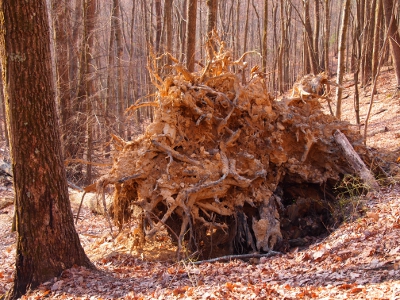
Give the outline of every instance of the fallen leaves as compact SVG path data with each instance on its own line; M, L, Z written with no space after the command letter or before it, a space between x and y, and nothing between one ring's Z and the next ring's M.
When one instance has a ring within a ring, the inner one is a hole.
M101 272L93 272L85 268L75 267L64 271L61 276L43 284L36 290L29 293L25 299L126 299L308 299L395 299L400 297L400 233L395 226L398 222L400 213L399 186L380 194L376 202L368 204L370 212L378 214L380 222L376 222L370 214L352 223L344 224L329 236L306 249L295 249L285 255L259 259L258 263L253 264L239 260L225 262L205 263L196 266L190 262L176 262L161 258L175 258L175 253L169 250L170 246L164 237L154 240L153 248L144 249L138 248L131 252L129 240L120 239L118 243L109 238L107 224L103 217L93 216L89 211L83 211L84 219L78 223L77 228L81 235L90 233L98 237L83 240L85 250ZM6 231L1 231L1 243L7 242L0 257L0 293L4 293L11 285L13 272L15 236ZM169 255L159 255L160 248Z

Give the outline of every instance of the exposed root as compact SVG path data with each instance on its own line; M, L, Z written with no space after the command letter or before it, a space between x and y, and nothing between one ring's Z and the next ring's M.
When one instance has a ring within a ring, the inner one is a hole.
M333 133L338 129L345 133L348 139L362 155L368 155L358 135L350 130L348 124L323 113L317 100L328 96L321 95L323 85L332 84L325 75L307 76L294 87L292 97L289 102L275 102L266 90L265 80L257 67L252 69L250 80L244 83L234 69L246 67L245 54L235 62L223 43L217 39L216 43L220 45L219 51L210 53L210 59L199 73L189 73L170 53L164 54L173 62L172 69L175 73L163 79L156 71L156 62L163 57L155 58L149 63L152 81L159 90L156 96L157 101L150 105L156 107L154 122L148 126L144 134L130 143L113 136L118 151L112 170L97 183L100 194L108 183L115 186L113 213L114 222L120 226L133 216L133 207L139 207L144 216L143 229L146 236L151 236L166 226L177 243L179 256L186 246L203 256L242 253L250 251L270 251L290 236L285 230L287 212L279 194L281 185L289 186L287 193L294 190L297 183L316 187L308 193L322 194L322 184L328 193L344 173L354 173L333 138ZM147 103L134 105L127 111L132 111Z

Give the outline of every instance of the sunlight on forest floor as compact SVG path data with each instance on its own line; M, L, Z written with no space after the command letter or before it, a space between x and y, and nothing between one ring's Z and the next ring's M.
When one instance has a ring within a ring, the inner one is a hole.
M380 192L371 193L359 200L362 204L362 211L354 221L343 224L326 238L304 249L294 247L287 254L247 261L235 260L230 262L204 263L196 266L190 261L174 262L176 249L167 235L162 232L143 248L135 246L135 222L123 228L132 232L112 240L106 217L91 212L90 206L86 201L76 228L86 252L102 273L95 273L82 268L73 268L64 272L61 276L44 284L37 290L31 292L23 299L122 299L266 299L310 299L400 299L400 206L399 165L396 161L400 154L400 96L393 97L394 88L392 72L383 72L378 89L379 93L373 107L367 144L384 156L394 177L391 185L382 188ZM0 295L11 286L15 256L16 235L10 231L14 206L9 204L0 208ZM354 124L352 88L344 92L350 96L344 100L343 118ZM12 191L8 182L1 181L0 199L12 198ZM365 116L369 98L367 90L367 96L361 99L362 117ZM76 216L79 203L74 202L72 209ZM355 202L355 209L359 208Z

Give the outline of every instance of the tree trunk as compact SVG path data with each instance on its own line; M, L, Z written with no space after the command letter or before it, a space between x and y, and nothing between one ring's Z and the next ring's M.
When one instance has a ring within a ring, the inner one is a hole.
M361 61L362 56L361 55L362 51L361 36L363 20L363 6L362 0L357 0L356 13L357 13L355 33L355 46L356 48L354 52L355 54L355 63L354 80L355 84L354 95L354 106L356 121L357 124L360 125L360 119L359 90L358 86L359 80L359 76ZM357 129L360 130L360 128Z
M1 107L3 114L3 120L5 136L4 139L5 137L6 146L9 147L9 136L7 122L5 104L5 100L3 92L3 83L0 79L0 91ZM0 66L1 68L1 64L0 62Z
M182 10L180 24L180 50L181 56L180 58L182 59L184 53L187 53L185 52L186 46L186 38L187 18L187 1L189 0L183 0L182 3Z
M216 0L206 0L207 8L208 6L207 17L207 35L209 39L211 38L213 30L217 31L217 19L218 1ZM214 42L214 41L210 40L210 45L209 45L211 52L210 50L208 54L210 61L214 56L213 52L217 50L217 46Z
M343 14L340 32L338 52L338 58L337 77L337 81L338 86L336 90L336 101L337 105L336 110L336 116L339 120L341 117L341 110L342 92L342 88L341 86L343 82L344 68L345 57L346 43L346 38L348 26L348 22L350 11L350 0L345 0L343 4L342 13Z
M70 30L68 22L70 17L69 10L65 3L56 0L52 0L53 19L55 36L54 40L55 42L55 54L57 77L57 103L59 107L62 132L61 130L63 153L65 156L66 151L65 147L67 143L67 137L69 132L67 123L71 114L71 106L69 69L70 68L69 63L70 44L68 38L68 30Z
M268 58L268 0L264 0L264 10L263 27L262 46L262 71L265 72L266 72L267 68Z
M154 50L155 48L155 53L158 55L160 52L161 41L162 29L162 17L161 0L155 0L154 4L155 4L156 24L156 32ZM116 1L120 2L119 1L119 0Z
M92 97L96 94L94 84L94 78L96 70L94 56L94 44L95 38L94 31L96 20L96 16L97 0L88 0L85 9L86 10L84 24L87 35L87 43L85 56L86 56L85 60L86 72L85 70L86 78L86 111L87 115L86 134L86 142L87 146L86 153L86 159L89 163L86 166L86 184L91 184L92 178L92 166L90 163L92 161L93 147L93 125L92 118L93 112L92 101L93 101Z
M317 57L313 45L313 36L310 18L309 9L309 0L303 0L304 16L304 23L307 41L309 57L312 72L316 74L318 73L318 69L316 57Z
M118 123L118 132L121 137L125 139L125 123L124 110L125 104L123 92L123 63L122 65L123 59L122 30L121 18L120 7L120 0L113 0L113 6L114 8L113 13L113 17L115 29L115 35L117 58L117 65L116 63L117 71L117 93Z
M207 8L208 6L207 23L207 34L211 34L209 33L217 29L217 18L218 4L218 0L206 0Z
M375 24L375 10L376 0L366 1L365 6L365 18L363 46L363 52L362 75L361 81L364 88L367 85L371 78L372 72L372 67L371 60L372 62L373 42L373 36Z
M62 158L55 103L55 87L53 86L50 47L50 35L46 2L42 1L22 3L15 1L2 1L0 5L0 14L7 17L0 24L0 47L8 117L10 130L10 140L13 165L17 229L18 234L17 243L16 268L13 286L7 295L6 299L18 299L29 289L34 289L41 283L60 275L62 271L75 265L92 267L81 245L73 224L73 218L68 197L67 183Z
M313 48L315 56L314 58L318 68L318 72L319 70L319 44L320 26L320 0L314 0L314 25L315 31L314 29L313 44Z
M164 11L165 41L165 48L166 52L168 52L172 54L173 44L173 33L172 16L172 12L173 0L165 0L164 7ZM171 64L170 58L168 58L167 64Z
M379 25L379 23L383 16L382 4L382 0L377 0L375 10L375 24L373 42L372 64L372 78L375 78L377 71L378 62L379 58L380 46L380 33L381 29ZM371 92L375 93L377 91L375 90Z
M134 56L136 51L134 39L135 35L134 35L136 8L137 8L136 4L136 0L133 0L132 3L131 19L130 30L130 45L129 60L128 81L129 79L128 90L129 100L127 104L129 106L133 104L133 101L136 97L136 88L137 90L136 80L137 72L135 72L136 66L136 61L134 61ZM128 126L127 131L128 141L131 137L130 128L130 126Z
M195 60L196 46L196 30L197 8L197 0L189 0L187 8L187 18L186 41L186 62L187 68L190 72L194 71Z
M324 67L325 71L328 75L329 77L330 72L329 61L330 63L329 56L329 49L330 29L331 18L330 13L330 0L324 0L325 8L325 18L324 31L325 29L324 36Z
M249 16L250 0L247 0L246 16L245 22L244 35L243 48L243 52L244 54L247 50L248 38L249 31L248 33L249 20ZM245 84L246 80L245 73L245 68L243 68L242 73L242 84Z
M400 36L397 24L398 24L395 15L392 22L390 23L391 16L394 12L393 8L394 4L394 0L383 0L383 4L385 17L385 21L388 32L390 46L393 62L395 72L397 81L397 89L400 90Z

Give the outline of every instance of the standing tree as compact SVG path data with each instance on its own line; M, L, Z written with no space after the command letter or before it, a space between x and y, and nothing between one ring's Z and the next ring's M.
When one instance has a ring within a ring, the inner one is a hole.
M208 6L207 19L207 32L209 35L211 31L217 29L217 17L218 5L218 1L216 0L206 0L207 8Z
M337 78L336 82L338 86L336 90L336 101L337 105L336 110L336 116L339 120L341 117L341 112L342 92L343 88L341 87L343 80L344 72L344 68L346 44L346 38L348 26L348 21L350 13L350 0L344 0L343 5L342 11L343 15L341 24L339 40L338 55Z
M194 71L195 60L196 40L196 30L197 8L197 0L189 0L187 8L187 17L186 40L186 62L187 68L190 72Z
M329 49L330 29L331 19L329 5L330 7L330 0L324 0L325 17L324 22L324 37L323 41L324 49L324 70L328 75L329 76L330 75L329 60Z
M392 0L383 0L383 5L385 17L385 21L387 29L389 40L392 57L396 76L397 82L397 90L400 91L400 36L395 15L391 15L395 13L396 9L397 8L393 7L395 2ZM391 18L393 19L391 23Z
M263 26L262 45L262 71L266 73L267 68L268 58L268 0L264 0L264 6L263 13L264 11L263 20Z
M50 48L50 37L46 1L29 1L1 0L0 5L0 51L7 115L9 121L10 143L13 163L17 230L18 236L17 243L16 268L13 286L6 296L7 299L17 299L30 288L35 288L41 283L57 276L65 269L75 265L92 267L81 245L73 224L73 216L70 208L65 171L63 165L55 103L55 88L53 83Z

